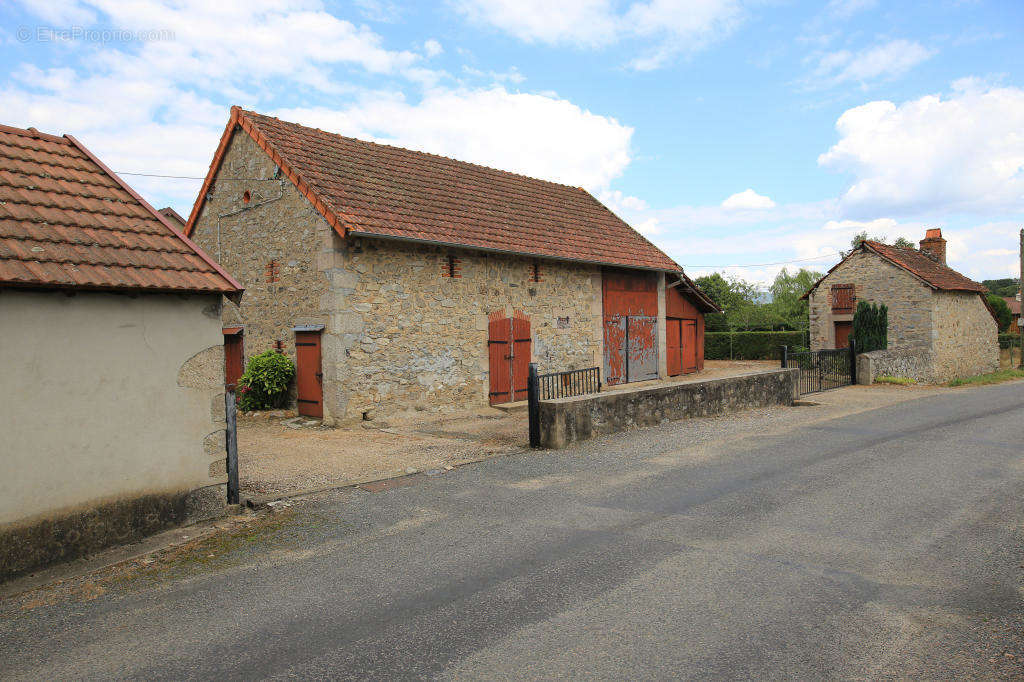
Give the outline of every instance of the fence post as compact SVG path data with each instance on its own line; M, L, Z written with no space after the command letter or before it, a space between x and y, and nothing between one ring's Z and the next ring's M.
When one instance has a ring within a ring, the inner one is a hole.
M539 448L541 443L540 433L539 412L539 403L540 401L538 372L536 363L529 363L528 384L527 388L528 396L528 409L529 443L531 448Z
M785 345L781 345L781 368L787 368L788 364L788 347Z
M851 338L849 340L850 368L850 375L851 385L857 385L857 364L856 343L855 339Z
M239 496L238 464L237 441L237 420L235 394L233 389L227 388L225 392L225 419L226 427L225 432L226 444L227 500L227 504L239 504Z

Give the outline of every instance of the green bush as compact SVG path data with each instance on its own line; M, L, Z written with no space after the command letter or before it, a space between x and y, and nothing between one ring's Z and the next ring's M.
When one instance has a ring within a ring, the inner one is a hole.
M1020 335L1012 333L1000 333L998 336L999 348L1011 348L1020 347Z
M245 371L239 380L236 389L237 402L240 410L247 411L269 409L283 407L288 395L288 388L295 375L295 366L290 358L272 349L250 359Z
M863 301L859 301L854 315L851 335L856 344L856 352L864 353L887 348L887 307L883 304L874 304Z
M809 346L808 331L794 331L792 332L705 332L705 358L713 360L741 359L748 360L759 360L780 359L780 347L784 345L795 348Z

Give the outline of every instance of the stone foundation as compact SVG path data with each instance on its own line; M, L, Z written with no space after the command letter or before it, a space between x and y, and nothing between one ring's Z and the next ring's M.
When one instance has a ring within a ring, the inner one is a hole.
M202 521L223 515L225 509L226 487L222 483L188 492L159 493L97 503L0 526L0 581L57 563L72 560L118 544L129 543L174 526Z
M857 356L857 376L858 384L872 384L879 376L890 376L910 379L918 383L933 383L937 381L934 355L930 350L923 348L896 348L865 353Z
M677 384L647 388L625 389L607 393L540 402L541 443L543 447L554 449L566 448L571 443L633 428L657 425L664 421L707 416L771 405L791 405L798 397L798 369L781 369L699 382Z

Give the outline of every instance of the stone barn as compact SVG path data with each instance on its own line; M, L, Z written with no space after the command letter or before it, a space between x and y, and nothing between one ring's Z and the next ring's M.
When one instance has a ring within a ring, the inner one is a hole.
M987 302L985 287L946 266L946 242L939 229L928 229L919 249L901 248L867 240L835 266L804 295L809 301L811 350L847 347L856 305L861 300L888 306L888 350L872 352L866 374L857 367L862 379L881 374L904 376L923 382L938 382L990 372L998 369L998 329L992 311Z
M333 423L409 409L444 409L511 402L525 398L527 363L537 362L542 373L598 367L606 383L636 381L700 370L703 362L703 314L716 309L678 265L584 190L429 154L356 140L234 108L188 223L186 233L214 255L248 290L242 305L227 304L223 320L231 367L241 367L246 357L275 347L296 359L298 411Z
M0 579L60 559L67 559L179 523L222 513L226 502L223 358L220 316L223 295L236 303L242 293L239 285L74 138L0 126L0 346L3 350L0 468Z

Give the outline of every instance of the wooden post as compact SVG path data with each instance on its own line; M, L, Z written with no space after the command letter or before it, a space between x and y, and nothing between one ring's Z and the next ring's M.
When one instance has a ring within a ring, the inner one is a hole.
M781 348L781 368L787 368L788 364L788 347L784 344Z
M1021 299L1021 305L1024 305L1024 226L1021 229L1021 245L1020 249L1021 265L1021 269L1018 274L1017 287L1018 294ZM1024 370L1024 325L1021 325L1021 321L1024 317L1017 316L1017 326L1020 327L1020 357L1017 362L1017 370ZM1014 348L1012 343L1010 349L1010 366L1013 367L1014 361ZM1024 313L1024 307L1020 310Z
M539 407L540 397L538 372L536 363L529 363L528 384L528 409L529 443L531 448L539 448L541 444L539 416Z
M238 460L237 445L237 418L235 396L234 390L229 388L225 392L226 452L227 461L226 466L228 479L227 484L227 504L239 504L239 496Z
M850 370L850 377L851 385L857 385L857 365L856 342L854 338L849 338Z

